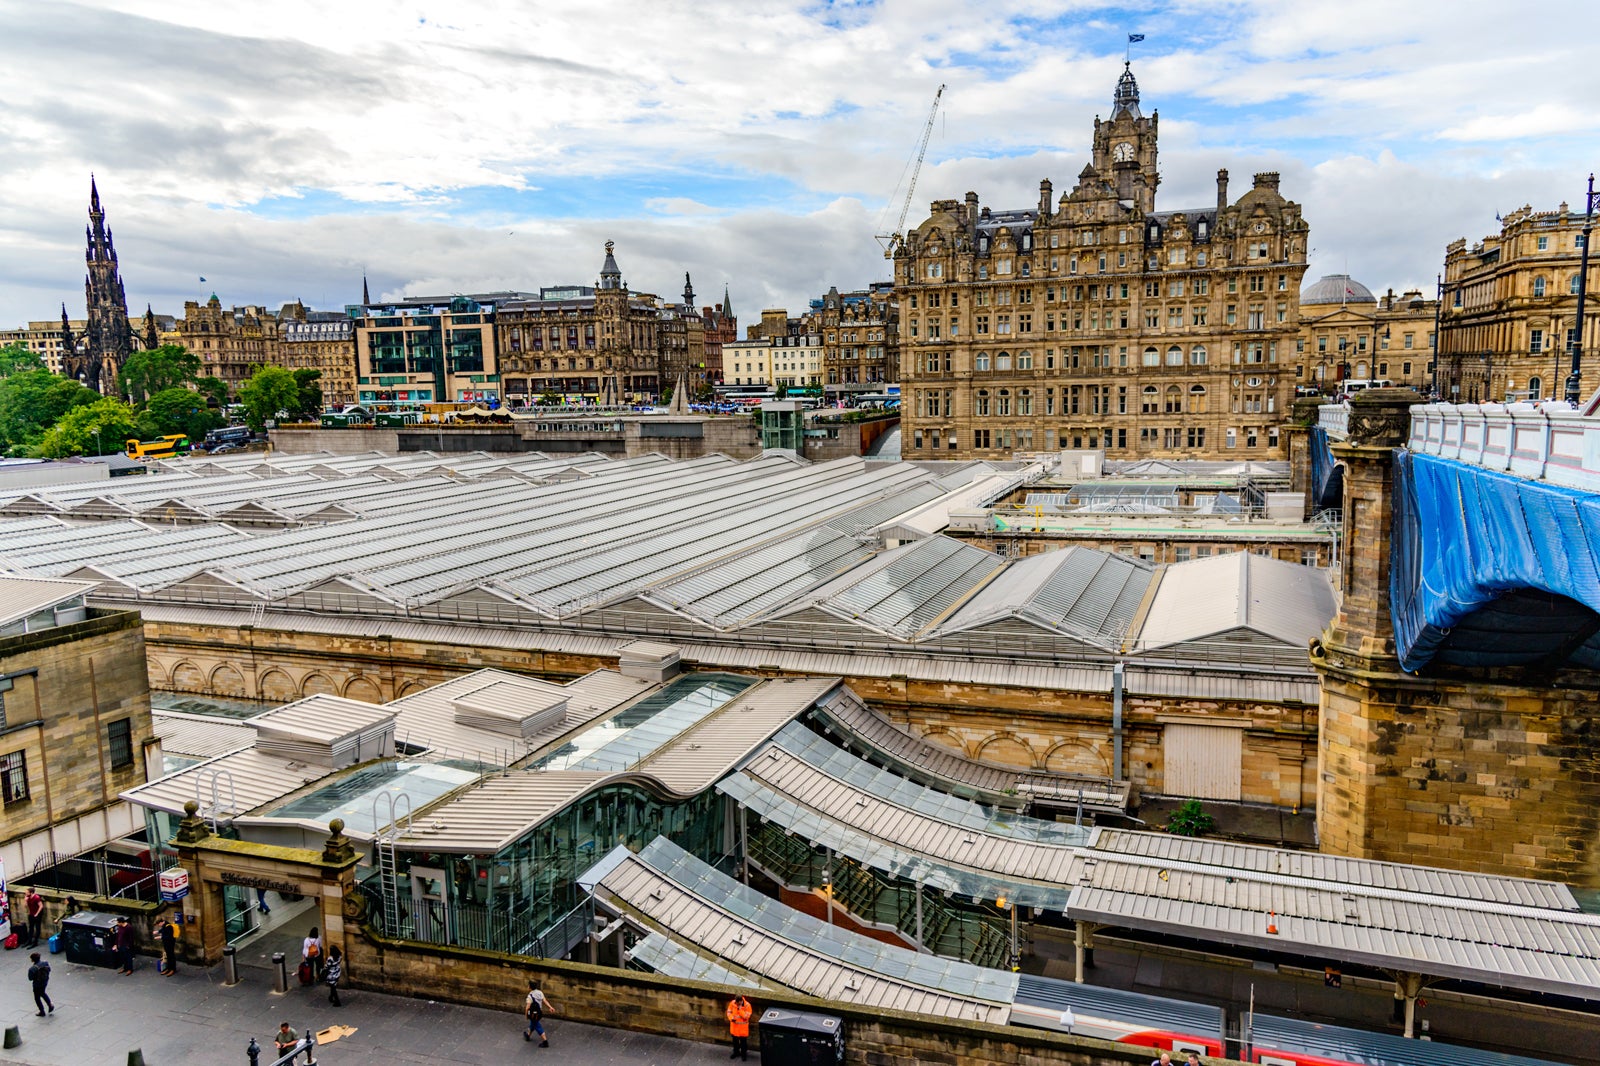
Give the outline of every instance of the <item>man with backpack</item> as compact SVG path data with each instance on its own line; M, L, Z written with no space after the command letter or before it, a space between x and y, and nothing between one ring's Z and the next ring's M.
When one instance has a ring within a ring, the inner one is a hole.
M542 1015L547 1012L553 1012L552 1005L541 989L538 981L530 979L528 992L525 1002L525 1015L528 1020L528 1025L524 1033L524 1039L530 1042L535 1031L540 1037L540 1047L549 1047L548 1037L542 1025Z
M163 964L160 970L161 976L173 976L176 972L177 957L176 948L178 930L176 925L169 915L160 919L156 932L163 952Z
M43 1017L48 1012L53 1014L54 1006L46 991L51 972L50 963L42 960L40 953L34 952L30 955L31 965L27 972L27 977L31 984L33 997L36 1004L38 1016Z

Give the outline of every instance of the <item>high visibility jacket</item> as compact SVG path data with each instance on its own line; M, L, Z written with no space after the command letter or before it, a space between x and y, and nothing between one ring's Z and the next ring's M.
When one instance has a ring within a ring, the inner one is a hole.
M726 1014L730 1030L730 1035L736 1037L749 1037L749 1022L752 1015L752 1008L747 1001L735 999L730 1001L727 1007Z

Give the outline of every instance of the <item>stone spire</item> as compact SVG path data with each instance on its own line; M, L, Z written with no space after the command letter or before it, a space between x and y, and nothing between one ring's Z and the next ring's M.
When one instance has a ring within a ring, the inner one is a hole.
M692 309L695 307L695 294L692 287L690 274L687 270L685 273L685 283L683 293L683 301L684 305Z
M725 282L725 289L723 305L723 315L725 319L732 320L734 317L728 286Z
M91 175L91 191L86 232L86 266L85 289L86 311L85 348L83 352L63 351L63 369L66 375L102 392L109 391L114 378L133 349L135 337L129 321L124 284L120 277L111 229L105 223L105 213L100 201L96 180Z
M1125 61L1125 70L1118 80L1114 96L1114 104L1111 116L1113 121L1125 112L1131 117L1136 119L1140 117L1138 87L1135 79L1131 72L1131 63Z
M600 275L600 289L622 289L622 280L620 270L613 255L614 242L609 240L605 242L605 258Z
M363 305L368 305L371 303L367 277L363 273L363 297L362 299Z
M145 335L144 340L146 350L153 350L158 346L159 336L155 318L151 304L147 303L147 309L144 318Z

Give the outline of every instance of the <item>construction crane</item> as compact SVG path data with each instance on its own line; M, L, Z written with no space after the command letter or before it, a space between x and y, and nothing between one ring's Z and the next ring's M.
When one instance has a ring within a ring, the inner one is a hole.
M892 258L895 252L903 242L906 220L911 206L916 184L934 126L945 85L941 84L936 92L920 141L914 164L911 169L905 200L893 233L877 235L877 239L883 247L885 259Z

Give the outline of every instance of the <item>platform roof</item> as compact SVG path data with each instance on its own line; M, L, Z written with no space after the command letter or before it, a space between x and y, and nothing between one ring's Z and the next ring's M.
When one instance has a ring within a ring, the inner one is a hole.
M57 606L84 597L96 587L96 582L47 579L0 572L0 629L23 620L36 613L47 611Z
M1335 612L1334 592L1324 572L1313 568L1241 551L1172 564L1163 569L1144 622L1137 634L1138 645L1144 649L1252 634L1303 650L1310 638L1319 634Z

